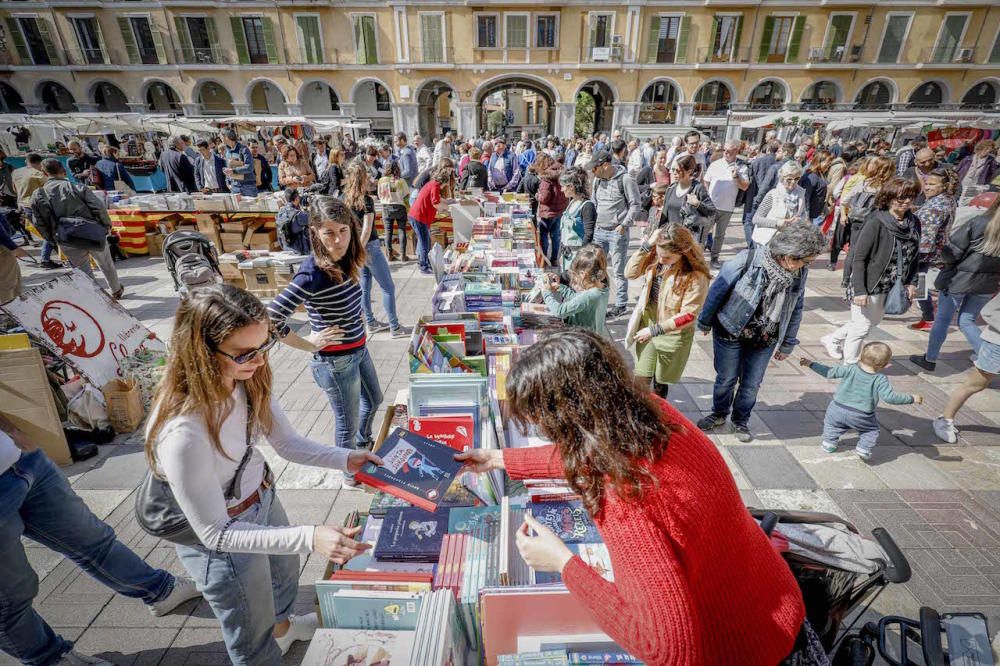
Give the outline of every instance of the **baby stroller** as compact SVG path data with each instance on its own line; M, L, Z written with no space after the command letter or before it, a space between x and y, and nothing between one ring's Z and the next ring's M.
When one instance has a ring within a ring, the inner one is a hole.
M946 666L950 664L969 666L993 666L985 617L977 613L947 614L942 616L932 609L923 607L919 621L893 616L883 617L878 623L868 622L860 632L851 633L852 627L887 585L905 583L912 573L908 562L888 532L880 527L872 531L873 541L862 537L853 525L832 514L791 511L769 511L749 509L790 567L803 593L807 616L834 666L872 666L876 651L890 666ZM919 647L921 661L910 660L913 644ZM852 613L855 619L845 629L841 626ZM947 639L947 648L942 641L942 633Z
M193 231L177 231L168 235L164 242L162 250L168 270L174 282L175 290L185 293L197 287L218 283L222 278L215 247L204 235Z

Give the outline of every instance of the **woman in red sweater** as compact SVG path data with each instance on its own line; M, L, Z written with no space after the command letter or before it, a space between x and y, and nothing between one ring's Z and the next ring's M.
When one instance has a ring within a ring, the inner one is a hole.
M784 662L800 665L828 663L814 632L804 620L805 610L800 590L788 567L745 508L728 467L712 442L670 405L639 384L612 342L590 331L576 328L552 333L521 353L507 379L509 415L520 424L534 423L553 446L499 451L474 450L455 456L476 473L504 469L513 479L565 477L582 499L609 549L616 582L610 583L567 548L551 530L528 517L517 535L517 545L526 562L537 570L560 572L569 591L591 611L604 631L622 647L649 665L770 666Z
M435 170L428 181L421 188L409 212L409 222L417 238L417 249L419 269L423 274L431 274L432 270L428 255L431 248L430 228L438 213L447 211L455 188L455 178L454 163L449 159L442 159L442 163Z

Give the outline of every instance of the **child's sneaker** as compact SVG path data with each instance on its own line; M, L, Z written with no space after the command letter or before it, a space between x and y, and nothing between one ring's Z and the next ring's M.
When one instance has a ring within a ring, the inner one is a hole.
M858 456L860 458L865 461L869 461L872 456L872 451L860 448L856 448L855 452Z
M933 429L936 436L943 441L947 443L955 443L957 440L958 430L952 419L947 419L941 415L933 420Z
M835 443L824 441L821 444L822 449L827 453L834 453L837 451L838 445Z

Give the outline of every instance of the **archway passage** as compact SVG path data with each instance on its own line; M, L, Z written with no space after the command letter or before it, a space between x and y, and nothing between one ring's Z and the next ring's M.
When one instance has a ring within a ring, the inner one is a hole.
M26 113L23 98L18 91L6 83L0 82L0 112L5 113L13 113L22 114Z
M75 111L75 99L68 89L56 82L47 82L42 85L39 95L47 113L69 113Z
M802 100L802 106L804 110L827 109L831 109L837 102L838 94L836 85L830 81L822 80L816 82L809 87L803 95Z
M908 101L907 108L932 108L944 102L944 91L941 85L936 82L928 82L921 85L910 94Z
M425 141L433 141L438 137L448 131L454 129L455 123L454 102L457 98L457 94L450 85L442 81L436 80L428 82L421 87L416 99L417 104L419 132Z
M975 85L973 88L969 89L963 97L961 103L962 108L980 108L995 105L998 100L997 84L985 81Z
M720 81L714 80L706 83L697 92L694 99L694 112L696 116L710 116L725 115L730 107L731 99L731 93L728 86Z
M641 96L638 120L639 124L666 124L675 122L679 96L677 88L671 81L653 81L646 87Z
M276 84L266 81L259 81L250 90L248 97L250 105L250 112L253 114L280 115L285 113L286 109L285 102L285 97L280 89Z
M165 83L157 81L153 83L148 87L145 98L146 105L149 112L158 113L173 113L181 111L181 103L177 94L170 86Z
M108 82L102 81L95 86L93 93L93 100L100 112L125 112L129 111L127 98L123 91L115 85Z
M481 128L485 128L491 135L502 134L512 138L520 139L524 135L533 138L553 133L553 120L555 100L554 95L546 85L526 77L510 76L496 81L485 87L478 93L476 102Z
M855 101L855 108L867 110L881 110L888 109L891 103L892 96L892 92L888 84L882 81L874 81L867 84L858 94Z
M340 100L332 87L323 82L315 81L304 86L300 92L300 102L302 106L302 113L307 116L326 116L335 115L340 112Z
M612 89L603 81L592 81L584 84L577 95L574 127L576 133L584 136L599 132L611 133L615 99Z
M205 115L230 115L234 113L233 101L231 95L227 89L221 85L215 82L208 82L202 85L198 93L197 100L201 108L201 112Z
M355 105L355 115L357 119L370 121L370 133L376 137L387 138L393 133L392 100L387 88L378 81L370 80L358 83L355 87L353 93L353 101Z
M748 102L751 109L758 110L774 110L782 108L787 100L787 92L784 85L777 81L768 80L760 83L754 88L750 95Z

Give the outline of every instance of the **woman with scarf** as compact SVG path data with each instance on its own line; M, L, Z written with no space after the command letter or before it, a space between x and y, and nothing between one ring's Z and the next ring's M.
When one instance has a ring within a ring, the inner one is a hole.
M884 316L886 297L900 277L911 300L915 296L918 273L920 233L920 222L910 209L910 205L921 189L915 181L897 177L892 179L875 195L875 211L868 216L859 234L853 239L849 262L845 267L844 283L846 287L846 295L851 304L851 319L831 334L822 338L822 343L831 357L846 364L856 363L865 339L873 326L878 326Z
M777 183L773 189L767 192L753 216L754 231L751 237L755 244L766 245L778 230L784 226L807 220L807 194L799 184L802 174L802 168L794 159L786 161L779 169Z
M767 245L744 251L724 264L711 285L697 324L698 329L706 334L713 332L713 352L716 377L713 392L713 411L696 424L705 432L724 425L731 412L733 431L737 440L745 443L753 440L748 425L760 385L771 359L780 361L789 356L798 343L797 334L801 320L808 266L826 247L825 237L815 226L803 222L781 226Z
M920 224L919 273L926 274L928 270L938 264L939 256L946 243L950 227L954 219L957 203L954 196L957 181L954 173L951 169L937 168L925 177L922 184L922 192L926 201L915 211ZM913 330L929 331L932 327L935 316L934 300L928 292L928 297L917 301L921 310L921 319L908 327Z

